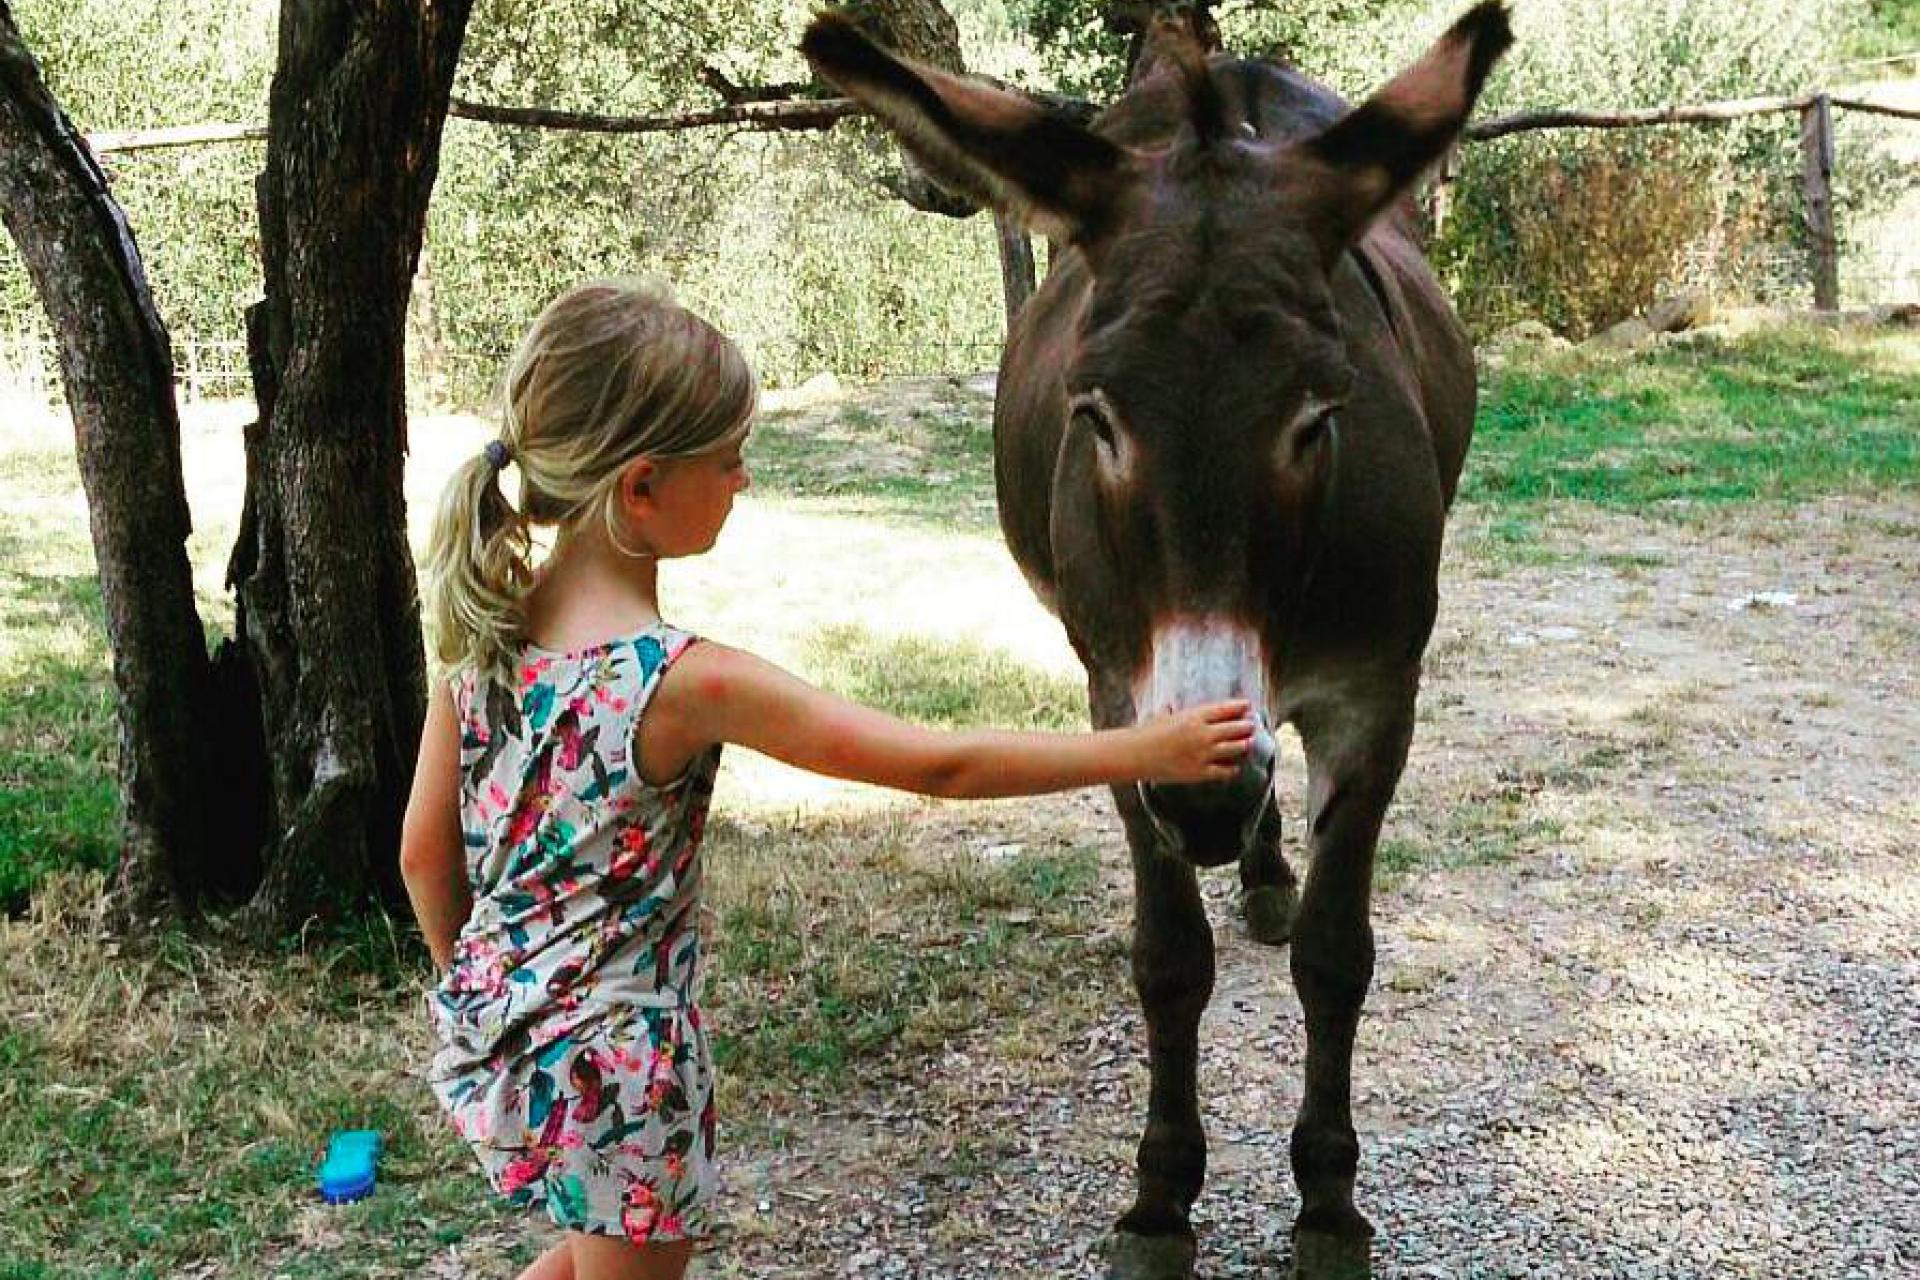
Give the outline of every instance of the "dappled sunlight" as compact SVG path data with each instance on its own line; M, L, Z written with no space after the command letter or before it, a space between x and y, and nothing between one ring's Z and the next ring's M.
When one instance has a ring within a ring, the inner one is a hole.
M73 439L69 420L64 411L51 408L38 397L29 393L8 378L6 366L0 363L0 452L9 453L59 448L72 449Z
M1868 864L1818 865L1797 870L1789 879L1789 890L1809 903L1813 917L1809 927L1828 939L1832 945L1860 957L1872 957L1891 964L1911 963L1916 930L1920 925L1920 869L1914 862L1916 832L1920 834L1920 821L1908 823L1904 843Z
M813 635L824 627L848 623L884 635L919 634L1007 651L1024 662L1059 672L1077 669L1057 623L1034 601L997 538L889 526L843 517L800 513L757 502L751 494L743 498L716 548L709 555L663 566L662 603L683 625L787 663L802 663Z
M1491 921L1449 911L1434 909L1435 904L1428 900L1410 912L1395 917L1395 939L1380 942L1383 947L1411 944L1438 952L1444 951L1464 955L1485 955L1501 950L1507 931Z
M829 778L792 767L750 751L736 748L725 751L716 788L716 805L724 811L752 818L766 819L801 812L828 812L842 816L869 816L910 811L925 804L920 799L875 786Z
M1058 1038L1110 1009L1120 976L1110 965L1100 925L1109 909L1096 851L1081 843L1072 804L1050 801L961 806L933 804L861 814L820 808L766 814L723 808L714 821L707 853L714 945L708 986L722 1067L723 1108L738 1132L762 1132L762 1101L771 1095L836 1096L856 1059L868 1090L904 1083L923 1099L964 1102L965 1085L941 1079L969 1065L955 1055L992 1026L995 1064L1029 1080L1059 1076ZM1056 984L1067 971L1078 975L1066 992Z
M103 640L98 630L73 616L75 591L58 579L27 577L12 580L0 587L0 601L6 616L0 627L0 681L30 680L64 668L82 669L104 660ZM83 577L64 581L89 591L93 584Z
M1592 870L1636 874L1650 867L1663 867L1695 854L1698 850L1677 831L1667 825L1621 815L1619 803L1602 792L1592 798L1589 808L1596 818L1610 814L1608 818L1584 824L1572 846L1576 855Z
M662 568L662 605L676 622L702 634L746 648L819 679L804 669L810 638L824 626L849 623L883 635L914 635L1005 651L1029 666L1077 676L1078 667L1059 625L1034 599L995 533L953 532L818 512L761 498L751 490L741 498L716 548L705 556L667 562ZM421 547L441 487L454 468L481 448L493 430L483 419L466 415L441 415L414 421L407 481L410 521L416 548Z
M1632 1157L1644 1157L1649 1134L1634 1135L1623 1130L1619 1113L1601 1116L1577 1115L1538 1125L1534 1133L1508 1137L1501 1144L1522 1167L1533 1167L1558 1179L1568 1177L1603 1177Z
M1621 939L1611 979L1625 986L1620 998L1601 1005L1589 1015L1583 1059L1609 1072L1618 1083L1668 1094L1742 1092L1804 1081L1825 1013L1816 1007L1793 1008L1782 1000L1770 974L1729 958L1724 948L1664 940L1657 946L1636 946ZM1753 1030L1767 1027L1765 1045L1755 1043ZM1702 1075L1701 1063L1715 1063L1711 1076Z
M1373 907L1378 956L1356 1067L1364 1206L1381 1228L1375 1263L1392 1274L1500 1274L1504 1261L1605 1255L1613 1274L1710 1274L1723 1244L1731 1274L1791 1274L1795 1232L1871 1239L1878 1226L1818 1190L1845 1181L1891 1204L1915 1088L1914 926L1920 915L1920 794L1906 782L1912 714L1911 496L1897 494L1651 515L1489 498L1459 511L1411 763L1384 830ZM741 1240L790 1221L752 1206L819 1183L794 1153L821 1153L861 1213L907 1185L948 1188L946 1230L990 1230L952 1208L1059 1192L1063 1214L1102 1219L1121 1194L1147 1083L1126 958L1131 899L1124 836L1103 792L985 803L940 801L817 777L740 749L724 754L706 862L712 969L706 996L724 1050L722 1111ZM59 1168L76 1126L118 1124L109 1153L135 1170L101 1185L177 1196L165 1165L183 1151L225 1200L329 1251L331 1217L301 1213L310 1138L354 1108L388 1106L398 1211L483 1236L494 1224L454 1205L470 1173L414 1076L424 1045L414 952L377 979L303 956L228 974L216 949L176 939L157 956L100 956L90 925L0 924L13 1070L79 1119L15 1119L20 1160ZM840 459L845 489L751 489L712 554L663 566L663 605L679 624L765 655L825 687L933 726L1076 727L1086 714L1078 664L990 526L943 518L958 487L928 477L936 419L893 421L892 400L848 392L821 440L781 441L791 473L874 440L916 453L909 474L882 453ZM18 714L3 740L39 824L46 796L78 796L61 827L15 825L65 866L112 855L112 693L71 438L45 428L32 449L0 436L10 508L0 535L0 688ZM1239 880L1230 866L1202 876L1219 962L1205 1027L1202 1094L1216 1159L1202 1206L1211 1240L1271 1240L1278 1270L1292 1203L1285 1147L1304 1043L1285 952L1253 945L1237 913ZM200 604L212 619L242 500L246 404L190 406L183 436ZM422 547L444 479L495 434L483 415L414 416L406 484L413 546ZM1286 857L1306 871L1300 745L1282 733L1280 790ZM992 1195L939 1180L980 1164L994 1168ZM153 1050L131 1068L102 1048L132 1036ZM1906 339L1862 348L1874 358L1920 364ZM1793 606L1734 607L1775 586L1799 593ZM238 1079L255 1102L214 1108L220 1080ZM42 1186L22 1184L32 1214L61 1211ZM209 1235L169 1241L171 1262ZM56 878L47 909L72 898Z
M1559 734L1630 727L1636 737L1687 721L1690 709L1715 691L1694 678L1676 678L1670 669L1637 673L1617 669L1605 672L1605 677L1577 687L1569 684L1543 685L1517 693L1509 705L1541 726L1553 725ZM1633 745L1625 742L1623 747L1631 752Z

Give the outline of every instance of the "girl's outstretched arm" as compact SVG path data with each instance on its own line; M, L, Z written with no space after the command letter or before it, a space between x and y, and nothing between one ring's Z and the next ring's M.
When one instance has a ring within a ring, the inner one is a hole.
M1149 720L1130 728L1088 733L973 731L943 732L918 726L827 693L748 653L704 641L687 651L665 678L639 728L642 776L660 782L676 776L697 753L716 743L736 743L811 772L929 795L972 798L1025 795L1090 785L1131 781L1199 782L1232 778L1247 750L1255 728L1246 701L1216 703Z
M434 690L427 709L413 783L403 823L400 857L402 875L421 931L436 965L443 970L451 963L454 943L471 910L471 894L467 880L459 804L460 725L450 690L442 686Z

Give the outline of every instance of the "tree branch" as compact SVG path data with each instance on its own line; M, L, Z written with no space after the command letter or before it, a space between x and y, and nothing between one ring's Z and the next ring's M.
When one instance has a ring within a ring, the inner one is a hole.
M503 126L606 133L648 133L731 125L758 131L826 129L848 116L866 113L857 103L845 98L756 100L753 87L730 86L743 100L720 108L676 115L615 116L452 100L451 116ZM1469 124L1464 134L1468 141L1486 141L1522 132L1554 128L1614 129L1680 124L1718 123L1756 115L1804 109L1815 94L1757 98L1684 106L1586 111L1561 109L1517 113ZM224 123L128 131L102 131L86 136L94 155L265 139L265 126ZM990 77L973 77L1015 93L1085 125L1103 108L1087 100L1014 86ZM1862 99L1831 97L1833 108L1919 121L1920 111Z
M768 102L802 98L806 96L809 86L803 83L782 83L766 85L743 85L735 83L720 70L710 64L701 68L699 79L729 106L752 102Z
M794 99L770 102L744 102L715 109L669 116L613 116L532 108L508 107L453 99L449 113L455 117L493 124L608 133L650 133L733 124L756 130L821 129L864 109L848 98L825 99Z

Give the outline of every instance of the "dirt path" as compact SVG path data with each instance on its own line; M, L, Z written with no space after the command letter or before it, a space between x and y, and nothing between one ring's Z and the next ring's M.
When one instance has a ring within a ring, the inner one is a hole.
M1456 525L1414 757L1387 829L1376 921L1381 953L1356 1068L1362 1203L1377 1225L1376 1274L1383 1277L1920 1277L1920 769L1920 674L1920 501L1826 501L1793 513L1704 514L1693 526L1583 513L1555 518L1518 563L1471 510ZM1097 1276L1096 1244L1125 1202L1145 1091L1141 1023L1114 962L1112 1016L1040 1069L997 1059L991 1026L885 1093L854 1093L835 1115L810 1117L790 1150L732 1150L728 1243L705 1267L706 1276ZM1252 946L1232 916L1230 873L1208 880L1221 956L1201 1075L1213 1165L1199 1207L1203 1277L1283 1275L1295 1198L1286 1169L1287 1126L1298 1096L1302 1039L1282 953ZM1117 828L1086 796L1040 806L1034 822L1101 829L1117 848ZM1118 879L1108 889L1115 929L1124 927L1129 891Z

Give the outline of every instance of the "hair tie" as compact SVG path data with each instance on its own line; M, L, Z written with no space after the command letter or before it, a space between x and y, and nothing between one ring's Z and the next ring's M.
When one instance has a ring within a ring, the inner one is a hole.
M508 464L512 456L511 451L504 441L495 439L486 443L483 451L485 457L496 473L503 470Z

